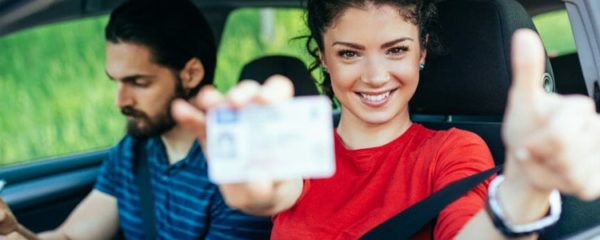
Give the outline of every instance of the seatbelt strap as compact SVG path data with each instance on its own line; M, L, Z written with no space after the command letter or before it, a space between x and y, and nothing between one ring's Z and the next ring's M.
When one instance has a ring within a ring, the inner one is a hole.
M136 158L134 163L135 169L134 171L136 184L138 188L139 198L140 198L142 222L144 232L147 240L152 240L156 239L156 221L154 201L148 161L144 147L144 141L139 141L136 147Z
M372 229L360 238L363 240L378 239L408 239L421 229L424 226L436 217L445 207L465 194L488 178L502 169L502 164L493 168L456 181L439 190L428 197L413 205L407 209L401 212Z

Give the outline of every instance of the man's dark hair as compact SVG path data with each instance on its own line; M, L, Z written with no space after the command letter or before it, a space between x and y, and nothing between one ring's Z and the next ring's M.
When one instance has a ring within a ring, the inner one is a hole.
M105 32L106 40L115 43L123 42L143 45L150 49L155 63L169 68L177 73L183 69L188 61L196 56L202 63L206 74L200 84L190 92L189 96L194 96L202 86L212 84L213 80L216 62L216 46L212 31L206 20L198 8L191 2L187 0L171 0L167 1L153 0L128 0L112 12Z

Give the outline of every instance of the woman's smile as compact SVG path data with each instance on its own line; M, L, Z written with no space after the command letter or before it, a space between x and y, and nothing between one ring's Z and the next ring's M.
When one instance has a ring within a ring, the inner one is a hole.
M378 91L374 92L364 91L355 92L356 94L365 105L372 107L377 107L385 105L389 100L397 89L398 88L382 91Z

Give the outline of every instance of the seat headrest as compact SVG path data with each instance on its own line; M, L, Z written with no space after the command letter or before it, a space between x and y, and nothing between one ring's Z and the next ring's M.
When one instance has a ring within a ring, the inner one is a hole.
M439 23L438 35L443 49L442 53L436 55L428 54L425 68L421 73L420 81L417 91L410 104L410 111L414 114L453 115L503 115L506 103L507 94L511 80L511 62L510 58L511 44L511 38L514 31L520 28L535 29L532 20L523 7L514 0L449 0L438 3ZM548 91L554 91L554 78L548 58L546 57L546 74L540 78L545 77L544 87Z
M239 80L250 79L255 80L262 84L269 77L276 74L282 75L290 79L294 86L295 96L312 95L318 95L319 93L316 87L315 82L304 63L297 58L289 56L276 55L274 56L267 56L261 57L250 62L244 66L240 75Z

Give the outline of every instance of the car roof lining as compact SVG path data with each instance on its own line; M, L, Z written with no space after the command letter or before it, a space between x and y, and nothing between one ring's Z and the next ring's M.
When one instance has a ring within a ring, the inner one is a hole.
M0 0L0 36L31 27L51 23L74 19L101 15L109 13L112 9L120 4L124 0L12 0ZM205 10L204 12L208 13L212 12L221 14L227 13L233 9L241 7L301 7L301 0L192 0L196 5ZM530 15L557 9L564 9L564 3L560 0L517 0L523 5ZM220 36L221 29L215 29L216 36ZM211 23L214 16L206 16ZM218 19L218 23L224 20ZM209 15L218 15L216 14L206 14ZM224 27L212 25L215 27Z

